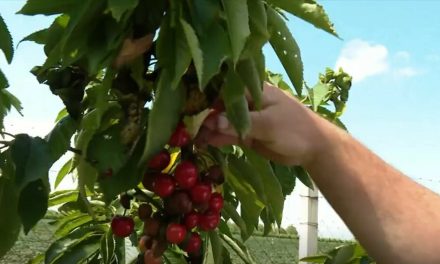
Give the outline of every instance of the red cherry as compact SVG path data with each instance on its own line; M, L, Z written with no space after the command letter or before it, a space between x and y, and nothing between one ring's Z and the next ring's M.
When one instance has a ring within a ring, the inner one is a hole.
M198 226L200 219L200 214L194 211L189 213L185 216L184 221L185 225L188 230L190 230Z
M165 212L169 215L182 215L191 212L193 208L193 204L191 199L188 193L184 191L180 190L175 192L170 196L165 199L164 200L164 208Z
M179 123L171 137L169 141L169 145L173 147L182 147L186 145L190 142L191 138L191 137L187 131L183 123Z
M143 185L145 189L152 191L153 191L153 182L155 178L155 176L154 175L149 173L145 173L142 180L142 185Z
M147 250L144 254L144 262L142 263L153 264L161 264L162 262L162 257L156 257L154 256L154 252L151 250Z
M203 183L199 183L192 188L190 192L191 196L192 199L194 203L198 203L199 204L204 203L209 201L211 197L211 194L212 190L210 185L208 184Z
M144 226L143 230L146 235L153 237L157 236L160 230L160 223L159 219L155 218L147 218L144 222Z
M183 161L176 167L175 174L175 178L177 182L182 189L189 189L193 187L197 182L198 178L198 170L195 164L189 161Z
M151 248L153 240L151 237L145 235L140 238L138 243L138 247L141 253L143 253L147 250Z
M210 211L207 212L200 217L199 228L204 231L209 231L213 230L219 225L220 221L220 214L216 212Z
M166 197L170 195L174 192L175 186L175 181L170 175L161 173L157 175L153 182L153 190L158 196L162 197Z
M185 251L190 254L198 253L200 249L202 244L202 240L199 234L194 232L192 232L186 244Z
M111 220L111 225L112 231L115 236L123 238L128 236L133 232L134 228L134 222L132 218L125 216L116 216Z
M184 241L185 237L187 232L184 226L180 224L172 223L168 225L166 232L166 237L168 242L175 244L179 244Z
M129 210L131 205L131 201L133 198L133 197L127 194L123 194L121 195L120 196L120 203L123 207L125 209Z
M139 206L138 211L138 215L140 219L144 221L145 220L150 217L152 212L152 208L151 205L144 203L140 205Z
M214 165L210 167L207 172L204 176L204 180L208 181L206 182L211 182L215 184L220 185L224 183L224 177L222 169L219 165Z
M224 201L222 195L219 193L213 193L209 201L209 209L215 212L216 212L220 213L223 207L224 203Z
M154 170L161 171L166 168L169 164L171 159L170 154L166 151L164 150L156 155L149 161L148 166L150 168Z

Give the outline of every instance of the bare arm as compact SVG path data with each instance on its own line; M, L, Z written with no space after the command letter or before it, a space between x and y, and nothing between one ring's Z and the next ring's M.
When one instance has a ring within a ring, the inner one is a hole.
M416 183L390 166L346 133L313 113L294 99L273 87L266 85L263 102L263 110L251 113L252 129L246 143L268 158L290 165L295 164L304 166L309 172L321 191L361 243L378 263L440 263L440 255L437 251L440 245L440 197L422 186ZM238 142L235 132L223 115L206 121L198 141L218 146L228 144L234 144Z

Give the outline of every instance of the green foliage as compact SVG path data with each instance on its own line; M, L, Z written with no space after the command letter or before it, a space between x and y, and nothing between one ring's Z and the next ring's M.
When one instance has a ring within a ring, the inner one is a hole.
M303 83L303 65L300 52L298 45L292 35L282 17L276 11L269 7L268 12L268 25L271 33L271 37L270 42L277 55L284 67L298 95L302 95L301 94Z
M2 234L2 238L0 241L0 257L4 255L14 244L17 239L20 232L21 225L20 218L17 211L18 200L19 198L19 193L15 184L14 168L10 160L10 152L4 152L0 154L0 168L1 172L0 181L0 210L2 213L2 217L0 217L0 234Z
M0 49L4 54L8 63L11 63L13 58L14 53L12 37L5 23L3 18L0 16Z
M4 118L13 106L19 113L22 109L20 101L12 94L5 89L9 87L9 84L4 74L0 68L0 133L3 129L3 122ZM0 14L0 51L2 51L8 63L11 63L14 55L13 42L12 37L6 25L2 16Z
M270 0L269 2L286 11L310 23L316 27L336 36L338 36L335 30L333 25L330 21L322 6L318 4L315 0L299 0L294 2L287 0Z
M312 256L301 259L301 261L314 263L337 264L360 264L377 263L370 257L369 257L367 253L359 243L347 243L349 244L342 245L334 248L322 255Z
M49 27L33 33L23 39L41 44L47 57L44 64L33 68L32 73L41 84L45 84L66 105L57 118L57 123L46 138L32 137L26 134L12 135L2 132L4 116L13 108L21 110L20 101L6 90L8 82L0 70L0 136L9 135L13 139L0 142L0 213L8 216L0 218L0 258L13 245L22 226L26 234L46 213L48 207L56 207L59 213L55 218L56 240L43 256L36 257L32 263L135 263L138 232L128 239L115 238L108 226L112 216L124 213L135 218L137 231L143 223L135 216L138 204L147 202L153 205L155 214L159 215L163 208L162 200L141 186L142 177L153 172L146 166L153 156L165 148L173 154L173 162L166 170L172 174L178 161L195 158L202 174L213 164L221 165L227 183L216 187L226 199L219 228L204 235L203 257L217 263L233 263L232 253L246 263L256 263L245 243L262 221L265 235L276 225L281 225L285 197L293 191L297 178L312 189L313 185L305 169L274 164L250 150L234 146L229 148L204 150L193 145L179 150L167 145L174 130L182 120L189 120L191 133L198 130L202 119L208 115L209 109L219 98L223 101L228 118L243 139L251 127L249 108L261 109L263 81L269 81L294 95L290 86L280 75L266 72L265 57L262 51L264 45L270 42L298 96L306 105L338 125L344 126L339 119L347 102L351 79L346 73L328 71L320 77L318 85L307 89L308 94L303 96L303 65L299 48L284 20L284 11L291 13L335 35L334 29L323 9L313 0L298 1L272 0L211 0L177 1L130 0L84 1L28 0L19 13L25 15L54 15L54 21ZM79 179L77 189L50 192L48 172L53 163L60 159L68 150L74 153L62 167L55 180L55 188L71 172ZM4 22L0 16L0 48L10 64L13 56L12 40ZM169 246L164 254L164 263L187 263L183 251L176 246ZM123 193L132 195L131 209L124 211L117 196ZM240 232L241 239L236 239L226 223L233 220ZM248 104L248 92L253 102ZM330 101L335 109L327 108Z

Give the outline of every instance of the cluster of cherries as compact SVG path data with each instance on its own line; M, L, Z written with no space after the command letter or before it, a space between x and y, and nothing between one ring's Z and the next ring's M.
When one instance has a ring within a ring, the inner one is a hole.
M169 166L171 159L170 152L163 150L152 158L148 164L148 170L143 179L142 183L145 188L155 193L163 202L163 207L156 204L143 203L139 205L138 212L139 217L144 223L143 234L139 241L139 247L144 256L144 263L160 263L160 258L170 243L177 245L188 254L189 260L198 258L201 253L202 241L200 233L214 230L219 225L224 201L220 193L213 191L215 186L220 185L224 182L222 170L218 165L212 165L201 172L193 160L182 155L179 164L173 164L172 174L162 172ZM132 218L124 216L115 216L112 221L111 227L115 236L124 237L128 236L134 231L134 222ZM181 154L191 146L191 138L182 122L176 129L169 140L169 146L181 148ZM130 201L121 197L121 204L130 206ZM157 209L153 210L152 205Z

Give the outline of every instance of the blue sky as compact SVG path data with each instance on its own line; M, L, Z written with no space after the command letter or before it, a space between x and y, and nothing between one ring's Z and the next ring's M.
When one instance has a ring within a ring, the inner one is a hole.
M440 117L439 113L440 91L440 31L440 1L422 1L397 0L367 1L330 0L321 2L324 6L343 40L338 39L295 18L291 18L288 24L301 47L305 70L306 81L311 85L317 81L318 74L328 66L344 65L346 71L353 74L355 80L347 109L343 119L353 136L400 170L436 191L440 191L440 175L438 167L440 156ZM8 65L0 57L0 66L6 73L12 86L11 90L23 101L25 117L21 118L16 114L11 115L8 122L16 124L17 129L30 129L26 124L31 124L33 130L44 132L54 119L62 105L50 92L47 87L39 85L28 71L35 65L42 64L44 57L41 48L32 43L22 43L18 48L12 65ZM0 13L5 19L11 30L16 43L26 35L49 24L50 20L44 17L29 17L13 15L25 1L0 0ZM266 48L267 65L270 70L283 73L282 67L271 50Z

